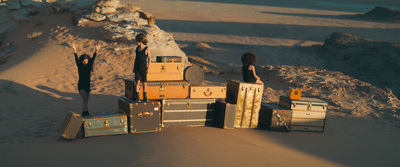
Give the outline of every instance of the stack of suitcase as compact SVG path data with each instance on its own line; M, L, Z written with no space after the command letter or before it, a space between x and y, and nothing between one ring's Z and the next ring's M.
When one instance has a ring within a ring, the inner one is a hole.
M59 131L65 139L73 139L81 129L84 137L111 135L160 131L162 127L185 126L215 126L226 129L241 128L264 128L275 131L287 131L294 130L324 132L327 103L315 98L301 98L301 90L293 91L286 96L281 96L279 103L261 103L264 89L263 85L232 80L227 80L227 86L220 86L200 85L204 78L204 72L200 67L192 66L185 68L180 57L168 56L156 57L157 62L152 62L148 78L147 95L151 102L133 102L135 92L135 81L131 79L125 79L125 96L118 99L119 113L84 117L72 112L68 113ZM141 84L139 91L140 99L142 99L143 89Z
M320 132L324 132L326 119L326 114L328 103L319 99L315 98L307 97L301 97L301 90L295 89L289 89L288 96L280 96L279 104L275 103L262 103L260 112L260 116L259 127L261 128L268 129L274 131L283 131L287 132L292 130L295 131Z
M279 104L283 106L287 109L292 110L292 115L291 130L298 131L322 132L324 132L326 119L326 114L328 103L317 98L306 97L302 97L301 100L297 100L291 99L286 96L280 96Z
M147 96L149 100L156 101L159 105L159 125L160 127L183 126L210 126L214 125L215 113L215 106L218 99L224 99L226 95L226 87L222 86L202 86L200 85L204 78L204 72L200 67L194 66L184 67L180 57L168 56L157 56L157 62L152 62L147 78L148 78L147 87ZM127 79L125 82L125 97L121 97L119 100L119 110L124 113L127 113L128 107L121 107L123 106L135 106L142 109L149 108L148 103L136 103L132 101L135 97L135 81L131 79ZM139 91L140 99L142 99L143 89L141 84ZM130 132L135 133L131 129ZM135 110L131 107L130 110Z

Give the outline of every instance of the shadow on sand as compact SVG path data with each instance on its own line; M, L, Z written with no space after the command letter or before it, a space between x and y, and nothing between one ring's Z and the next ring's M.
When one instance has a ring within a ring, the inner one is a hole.
M157 25L162 29L168 32L174 33L175 32L220 35L231 35L255 37L262 37L275 38L299 40L305 40L309 41L322 42L331 35L332 32L344 32L359 36L376 40L389 40L393 42L399 42L399 38L394 38L392 34L400 34L400 29L388 29L366 28L349 27L317 26L290 25L278 24L247 23L233 22L218 22L196 21L170 20L157 20ZM383 35L379 37L370 34L376 34L378 33ZM230 27L228 28L220 28L222 27ZM380 39L373 39L378 38Z
M351 118L328 118L326 133L302 133L298 132L282 133L271 132L262 130L244 129L227 130L211 127L174 127L164 128L159 132L85 138L79 137L72 141L63 140L56 131L64 118L68 110L79 111L80 107L79 95L75 93L62 92L42 85L36 87L41 91L35 90L18 83L14 84L9 90L15 90L15 92L2 90L0 97L7 100L1 102L1 119L0 124L3 128L1 135L0 163L4 166L81 166L168 166L258 166L262 164L276 164L275 156L282 157L279 161L290 161L293 155L288 155L283 151L272 152L271 148L277 146L282 149L295 151L295 155L299 154L308 157L315 157L323 161L340 165L351 166L362 164L368 165L383 164L393 165L396 161L395 155L388 155L384 150L389 148L384 147L380 148L376 142L362 135L370 135L367 130L358 132L351 126L355 124ZM90 98L90 108L100 114L106 113L115 108L118 96L92 94ZM379 152L379 156L373 159L366 160L364 156ZM348 134L345 130L349 127L352 132ZM10 81L0 80L1 85ZM338 122L337 119L346 119Z
M245 0L247 1L239 0L174 0L177 1L188 1L199 2L220 3L233 4L248 5L263 6L278 7L289 8L306 9L327 10L334 11L357 12L366 12L372 9L377 5L384 6L398 10L400 9L400 3L395 3L387 4L383 3L379 4L354 3L336 2L332 0L330 1L306 0L308 1L288 0L283 1L265 0ZM396 4L398 6L392 6Z

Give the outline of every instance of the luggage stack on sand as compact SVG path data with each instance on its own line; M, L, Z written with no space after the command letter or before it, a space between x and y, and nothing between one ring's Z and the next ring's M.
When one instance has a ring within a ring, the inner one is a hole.
M204 79L204 72L200 67L194 66L189 66L185 68L183 63L179 57L173 56L156 56L156 62L151 62L151 67L148 74L147 91L147 98L160 104L158 110L159 116L159 131L161 127L182 126L213 126L215 117L215 104L218 99L224 99L226 96L226 86L202 86L200 85ZM129 113L128 109L131 113L135 110L149 108L149 109L145 114L154 113L149 115L143 116L143 118L155 116L156 112L150 111L155 110L154 106L150 109L148 103L136 103L132 101L135 97L135 81L131 79L125 79L125 97L121 97L119 100L119 110L123 113ZM130 121L130 132L135 133L133 126L139 126L137 125L133 125L135 121ZM141 84L139 90L140 99L142 99L143 89ZM131 120L136 116L130 113ZM140 122L140 124L146 124Z
M280 96L279 103L281 105L288 109L292 110L292 115L291 130L296 131L301 131L320 132L324 132L326 119L326 114L328 103L324 101L317 98L305 97L301 97L301 100L292 99L287 96Z

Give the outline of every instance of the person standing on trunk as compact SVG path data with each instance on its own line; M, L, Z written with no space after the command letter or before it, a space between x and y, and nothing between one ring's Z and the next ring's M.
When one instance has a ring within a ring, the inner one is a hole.
M133 73L135 73L136 88L135 97L134 101L139 102L141 102L139 95L140 82L143 82L143 101L145 102L149 102L149 100L147 97L147 75L149 71L151 60L150 50L149 50L147 46L146 46L148 41L145 35L146 34L141 33L135 36L137 45L138 45L136 49L136 56L134 66Z

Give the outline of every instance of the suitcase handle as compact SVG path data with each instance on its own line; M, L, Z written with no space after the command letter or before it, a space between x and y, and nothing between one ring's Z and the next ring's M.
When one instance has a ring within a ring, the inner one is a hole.
M138 112L138 117L142 117L143 115L146 116L153 116L153 112L140 112L139 114Z
M206 97L211 96L213 92L208 89L206 90L208 91L204 92L204 94Z

